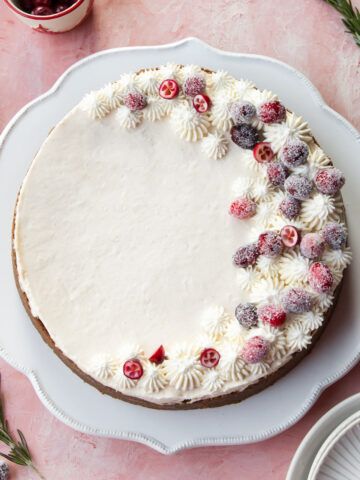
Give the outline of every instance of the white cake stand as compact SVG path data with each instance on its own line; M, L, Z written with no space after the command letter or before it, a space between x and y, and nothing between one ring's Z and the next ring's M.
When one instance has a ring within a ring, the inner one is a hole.
M0 354L12 365L27 375L45 406L61 421L83 432L141 442L165 454L197 446L252 443L271 437L290 427L305 414L325 388L348 372L360 359L360 294L360 271L359 252L360 244L358 180L360 174L360 137L351 125L326 105L313 85L301 74L287 65L266 57L230 53L217 50L196 39L189 38L178 43L163 46L114 49L92 55L77 63L66 72L49 91L26 106L13 118L2 134L0 148ZM351 245L354 253L354 261L348 273L337 309L324 335L312 353L297 367L273 386L239 404L213 409L190 411L156 411L133 405L102 395L74 374L59 360L42 340L25 313L14 283L11 262L11 227L13 210L18 189L31 161L50 130L89 90L99 88L124 72L169 62L194 63L215 69L225 69L235 76L252 79L259 87L275 91L288 107L306 118L319 142L345 174L347 183L343 191L349 221Z

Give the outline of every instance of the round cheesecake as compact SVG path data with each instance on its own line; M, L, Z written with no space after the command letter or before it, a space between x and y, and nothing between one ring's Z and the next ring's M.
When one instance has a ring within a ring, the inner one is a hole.
M125 75L100 90L91 92L52 130L36 156L21 187L14 216L13 253L15 277L23 303L43 338L72 370L101 391L122 399L154 408L193 408L217 406L240 400L266 387L293 367L308 352L327 323L339 290L344 270L352 258L347 242L344 208L340 192L345 179L316 142L307 123L285 107L274 93L257 89L251 81L236 79L223 71L211 71L192 65L170 64Z

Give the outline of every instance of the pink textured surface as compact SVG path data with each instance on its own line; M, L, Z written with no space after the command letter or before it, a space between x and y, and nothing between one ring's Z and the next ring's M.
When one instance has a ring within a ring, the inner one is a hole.
M259 53L275 57L292 65L305 73L320 91L330 105L360 129L360 50L349 35L345 34L338 14L321 0L219 0L208 2L196 0L102 0L95 2L94 14L78 29L63 35L46 35L33 32L27 27L17 22L1 1L0 6L1 29L0 34L0 130L21 106L49 88L62 72L75 61L98 50L111 47L165 43L191 35L196 36L219 48L241 52ZM91 437L74 431L60 423L45 410L25 377L0 360L0 368L3 378L3 388L10 424L23 430L32 448L36 461L48 480L72 480L78 478L86 480L130 480L204 479L208 480L241 478L251 480L262 478L283 480L290 461L300 441L317 419L339 401L360 390L360 365L335 385L328 389L308 414L295 426L286 432L261 444L235 447L205 448L184 452L172 457L165 457L143 446L127 442ZM21 467L12 467L12 479L27 479L34 478L31 472ZM355 0L355 4L360 6L360 0Z

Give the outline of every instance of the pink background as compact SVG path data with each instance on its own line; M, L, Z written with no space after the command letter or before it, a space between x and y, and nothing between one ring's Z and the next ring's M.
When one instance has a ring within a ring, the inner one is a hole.
M338 14L321 0L97 0L95 4L93 15L75 31L61 35L47 35L34 32L17 21L0 1L0 130L4 127L14 113L27 102L48 89L63 71L74 62L93 52L111 47L165 43L188 36L196 36L217 47L229 50L269 55L286 62L304 72L321 92L328 104L360 129L360 50L349 35L345 34ZM149 480L228 479L239 478L249 480L265 478L272 480L284 480L291 458L303 437L318 418L339 401L360 390L360 365L335 385L327 390L308 414L293 428L274 438L256 445L233 447L205 448L184 452L171 457L165 457L143 446L132 443L88 436L72 430L62 424L48 413L38 399L27 379L4 362L0 361L8 418L12 426L22 429L30 443L36 462L48 480L125 480ZM24 480L34 478L26 468L11 466L12 478Z

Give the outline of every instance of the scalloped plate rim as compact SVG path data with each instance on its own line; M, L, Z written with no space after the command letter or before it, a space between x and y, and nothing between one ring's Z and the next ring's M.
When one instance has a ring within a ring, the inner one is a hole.
M172 454L182 450L196 447L246 444L259 442L272 437L289 428L302 418L315 402L321 393L329 386L341 378L360 361L360 344L358 352L343 368L332 375L324 378L314 387L295 415L282 424L255 435L247 435L199 438L177 443L170 447L146 434L133 432L104 430L91 427L72 418L66 414L54 403L41 386L41 380L35 372L19 364L0 345L0 356L15 368L25 374L29 379L44 406L61 421L75 429L89 434L135 441L146 445L164 454ZM16 113L4 128L0 136L0 154L9 134L18 121L23 116L33 107L40 103L48 97L58 92L66 79L76 69L98 57L120 52L147 50L169 49L191 43L196 44L217 54L230 57L256 59L275 64L287 70L296 76L298 80L304 83L316 104L333 117L355 137L360 144L360 134L348 121L326 104L320 93L307 77L299 71L283 62L267 56L251 54L244 54L225 51L211 46L205 42L195 37L188 37L179 41L160 45L123 47L104 50L97 52L82 59L70 66L55 82L51 88L27 104Z

